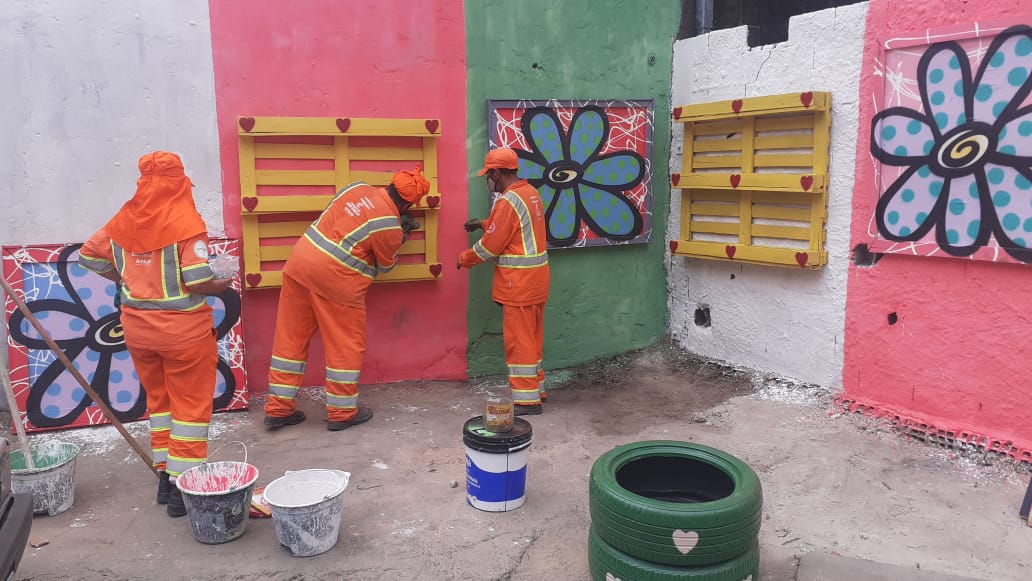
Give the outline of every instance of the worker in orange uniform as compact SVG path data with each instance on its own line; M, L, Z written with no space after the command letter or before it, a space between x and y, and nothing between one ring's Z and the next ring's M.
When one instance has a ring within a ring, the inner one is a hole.
M186 508L175 480L183 471L206 461L209 423L212 414L218 357L212 310L204 295L222 294L231 279L215 280L209 261L207 229L193 202L191 182L178 155L160 150L141 157L136 193L107 224L80 248L79 265L121 285L121 321L127 347L147 397L153 462L159 471L158 504L167 504L167 513L174 518L186 515Z
M536 415L542 413L543 390L539 389L544 377L542 363L543 341L543 317L549 289L550 277L544 211L538 192L525 180L517 177L518 155L510 148L498 148L487 153L484 167L476 175L486 177L489 192L502 194L495 203L487 220L472 219L465 224L466 231L485 230L482 238L459 255L459 267L471 268L487 260L495 262L492 297L503 308L503 340L509 380L517 415Z
M269 375L269 389L264 422L271 430L297 424L305 420L305 414L296 408L296 396L306 368L310 341L317 329L321 332L325 349L326 375L325 383L327 427L330 431L339 431L368 421L373 415L372 409L358 406L358 382L365 347L366 323L365 299L368 288L377 274L389 272L396 263L398 251L410 230L420 226L405 212L429 192L430 186L418 167L413 171L396 172L387 188L377 188L358 181L342 189L320 216L297 241L284 268Z

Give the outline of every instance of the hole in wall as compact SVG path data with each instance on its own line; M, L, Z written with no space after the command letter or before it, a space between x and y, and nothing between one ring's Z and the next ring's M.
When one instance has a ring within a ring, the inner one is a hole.
M694 321L696 326L704 328L709 328L711 325L710 307L700 307L695 310Z
M887 315L887 320L889 325L895 325L898 321L898 316L896 312L892 312Z
M885 254L870 252L867 244L857 244L852 251L852 260L857 267L870 267L875 265Z

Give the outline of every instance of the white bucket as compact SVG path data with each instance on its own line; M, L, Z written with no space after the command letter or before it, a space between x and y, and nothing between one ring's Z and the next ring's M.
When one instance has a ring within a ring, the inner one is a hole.
M264 497L270 505L274 524L279 542L290 549L294 556L314 556L330 550L337 542L342 518L343 502L342 494L346 490L350 477L350 473L336 470L318 469L288 471L265 488Z
M11 488L14 493L31 492L33 500L33 513L38 514L46 513L51 516L59 514L71 508L74 504L75 482L75 462L80 449L78 445L68 442L50 441L41 444L30 446L30 453L35 469L28 469L22 450L12 451L10 455L11 469Z

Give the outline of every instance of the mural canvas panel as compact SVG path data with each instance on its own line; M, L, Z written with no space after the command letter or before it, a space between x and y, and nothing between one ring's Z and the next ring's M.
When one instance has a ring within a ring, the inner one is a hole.
M123 422L147 419L146 398L126 347L118 315L113 303L115 284L82 268L77 263L80 244L25 247L3 247L3 274L67 357ZM6 296L5 311L8 328L8 360L17 404L27 421L26 430L37 431L108 423L99 409L94 405L71 373L66 370L10 299ZM233 291L218 297L209 297L218 336L219 360L216 384L213 388L213 401L216 411L247 408L243 337L240 319L239 281L233 281ZM224 253L239 257L239 241L211 240L210 247L213 256Z
M871 251L1024 263L1032 262L1032 45L1032 31L1027 22L1006 21L991 23L975 23L886 40L882 45L882 57L876 64L876 74L884 78L882 93L874 95L877 112L870 124L872 154L879 200L868 229Z
M488 106L489 149L507 147L515 149L520 158L519 174L538 189L545 207L549 249L648 243L652 229L652 153L654 121L654 109L652 100L489 100Z

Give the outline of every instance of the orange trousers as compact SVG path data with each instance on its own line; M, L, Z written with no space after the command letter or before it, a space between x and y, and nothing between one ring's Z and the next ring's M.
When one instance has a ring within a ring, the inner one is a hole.
M324 344L326 364L326 405L328 421L348 421L357 414L359 374L365 349L366 319L365 309L338 304L315 294L290 276L284 275L279 302L269 377L269 395L264 410L269 417L287 417L296 409L296 396L305 372L311 339L319 329Z
M540 404L544 393L538 389L544 378L542 363L543 341L544 337L543 328L544 303L525 306L503 305L503 337L506 362L514 403L522 405Z
M152 456L154 467L167 471L170 476L177 476L186 470L205 461L208 447L208 428L212 413L218 361L217 340L213 328L212 333L195 345L185 349L162 351L129 348L136 371L145 390L150 421Z

